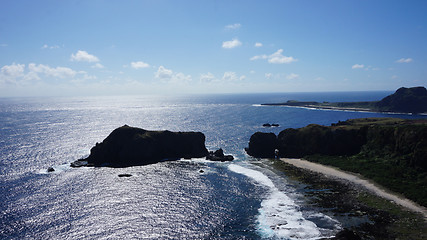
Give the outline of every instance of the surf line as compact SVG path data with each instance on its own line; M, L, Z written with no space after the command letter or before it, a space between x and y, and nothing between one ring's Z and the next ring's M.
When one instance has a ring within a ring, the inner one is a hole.
M227 167L232 171L246 176L265 187L269 190L269 196L261 202L261 207L257 219L257 230L261 237L269 238L274 237L290 239L318 239L322 234L320 230L315 223L304 218L297 204L283 192L281 192L267 176L261 172L238 165L234 164L231 164Z

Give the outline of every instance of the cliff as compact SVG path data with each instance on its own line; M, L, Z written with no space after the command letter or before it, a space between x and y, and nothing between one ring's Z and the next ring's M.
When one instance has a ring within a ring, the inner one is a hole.
M384 98L380 101L375 104L375 106L379 111L394 112L424 113L427 112L427 92L426 88L422 87L406 88L403 87L398 89L395 93Z
M273 146L279 150L279 157L299 158L315 154L334 156L347 156L359 154L370 157L379 157L393 159L397 159L400 164L420 169L427 170L427 121L423 120L406 120L390 118L368 118L366 119L355 119L349 120L328 126L324 126L312 124L302 128L296 129L289 128L280 132L277 138L273 138L271 133L256 133L251 137L247 151L248 154L255 157L270 157L274 156L274 151ZM268 142L265 140L268 135Z
M164 160L173 160L183 158L198 158L207 156L208 152L205 146L205 137L203 133L199 132L182 132L160 131L150 131L125 125L116 129L101 143L97 144L92 148L89 156L85 159L78 160L70 165L76 167L84 165L95 166L101 166L122 167L140 165L145 165L158 162Z

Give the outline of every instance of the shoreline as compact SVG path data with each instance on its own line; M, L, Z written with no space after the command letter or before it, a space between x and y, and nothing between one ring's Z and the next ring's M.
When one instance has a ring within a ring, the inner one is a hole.
M300 159L280 158L281 161L296 167L322 174L330 178L336 178L350 182L369 191L370 192L380 197L393 202L398 205L402 206L412 211L419 213L423 215L425 221L427 221L427 209L410 200L403 197L398 196L397 194L391 193L383 188L368 180L362 178L353 173L346 172L332 167L319 164Z
M377 113L393 115L414 115L427 116L427 112L420 113L414 114L413 113L397 112L381 111L365 108L361 108L341 107L329 106L309 105L304 105L296 106L298 105L277 104L260 104L260 106L279 106L284 107L299 108L315 110L334 111L341 111L354 112L373 113Z

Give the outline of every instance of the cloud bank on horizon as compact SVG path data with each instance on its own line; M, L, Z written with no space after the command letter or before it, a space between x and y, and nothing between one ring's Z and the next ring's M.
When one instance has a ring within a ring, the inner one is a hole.
M127 2L101 1L65 2L29 1L24 4L6 0L0 10L0 97L17 96L158 94L221 93L314 91L393 90L401 86L427 86L427 16L427 2L351 1L273 1L252 1L248 3L240 1L208 1L204 5L197 1Z

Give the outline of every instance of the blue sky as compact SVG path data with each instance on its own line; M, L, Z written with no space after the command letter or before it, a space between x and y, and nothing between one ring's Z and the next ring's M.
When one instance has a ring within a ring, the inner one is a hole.
M0 6L0 97L17 96L175 94L212 93L345 91L394 90L402 86L427 86L427 1L326 0L264 1L107 1L100 0L86 1L46 1L2 0Z

